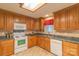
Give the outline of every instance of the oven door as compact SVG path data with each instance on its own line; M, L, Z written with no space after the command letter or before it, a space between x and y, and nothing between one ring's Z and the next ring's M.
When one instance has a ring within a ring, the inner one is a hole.
M26 40L24 39L19 39L15 40L15 49L17 49L25 46L26 44Z

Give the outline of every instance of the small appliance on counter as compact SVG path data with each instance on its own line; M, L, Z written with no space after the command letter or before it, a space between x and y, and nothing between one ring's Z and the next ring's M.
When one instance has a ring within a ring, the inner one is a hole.
M7 32L3 31L0 31L0 39L3 40L9 38L7 36Z
M27 38L25 34L26 34L26 24L20 23L14 23L14 33L13 33L15 41L14 48L14 52L15 54L19 52L27 49Z

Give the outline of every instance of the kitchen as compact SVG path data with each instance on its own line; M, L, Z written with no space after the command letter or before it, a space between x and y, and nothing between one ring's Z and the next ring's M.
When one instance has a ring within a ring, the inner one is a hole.
M0 2L0 56L79 56L79 50L78 52L79 46L79 3L43 3L38 5L34 8L33 4L30 4L29 8L28 5L29 4L21 3L3 3L1 4ZM33 7L33 9L29 9L31 8Z

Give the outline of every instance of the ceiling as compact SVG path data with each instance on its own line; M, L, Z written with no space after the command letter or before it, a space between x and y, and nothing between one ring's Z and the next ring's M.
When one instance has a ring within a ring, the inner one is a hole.
M25 15L36 18L42 17L46 15L47 14L51 14L53 12L60 10L69 6L73 5L75 3L47 3L40 8L34 12L32 12L28 10L24 9L20 7L18 6L20 6L19 3L0 3L0 8L3 9L14 12L24 15Z

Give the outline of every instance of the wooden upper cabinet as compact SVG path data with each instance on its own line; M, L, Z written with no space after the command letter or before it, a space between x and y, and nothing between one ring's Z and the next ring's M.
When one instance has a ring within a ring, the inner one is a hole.
M61 26L60 21L60 16L59 12L56 12L54 15L54 20L55 18L54 22L54 26L55 30L60 31L61 29L60 24Z
M20 19L18 15L17 15L13 15L14 22L21 22L19 21Z
M68 8L68 28L70 31L79 30L78 27L79 21L79 17L78 19L79 15L79 8L78 10L79 6L79 5L73 5L75 6L70 6L72 7Z
M26 16L19 16L19 21L22 23L26 23L25 20L26 22L25 17Z
M35 19L34 23L35 25L34 26L35 30L40 31L40 20L36 19Z
M66 17L65 10L63 10L62 12L61 10L60 17L60 26L62 31L63 31L67 30L67 26L65 25L67 25L65 15Z
M37 25L35 25L36 23L36 22L34 18L26 17L26 26L28 31L32 31L35 30L35 26Z
M78 17L77 22L78 26L77 24L77 31L79 28L79 6L77 6L77 17Z
M13 30L14 23L13 16L12 14L8 14L4 15L6 16L6 22L5 20L6 26L6 31L10 32L14 31Z
M75 5L73 8L74 11L73 11L74 23L74 30L79 30L79 5Z
M31 31L35 30L35 19L31 18L30 19L30 29Z
M44 29L44 19L41 18L40 21L40 29L43 33Z
M35 18L30 17L18 14L7 11L0 9L0 30L3 31L12 32L13 30L13 26L15 22L26 24L26 27L28 31L36 29L35 28ZM38 25L37 24L37 26L38 26ZM37 28L37 27L36 26L36 28Z
M74 14L75 10L74 7L72 8L73 7L69 8L68 12L69 16L68 14L69 20L68 18L69 24L69 29L72 30L70 31L75 30L75 24L76 26L75 21L77 20L73 18L77 15L74 16L75 12Z
M55 17L54 22L55 30L58 31L63 31L61 32L66 31L70 31L79 30L79 4L78 4L71 6L62 10L58 11L54 13L54 19Z
M26 23L26 21L25 16L19 15L14 15L14 22Z
M63 9L65 10L61 10L61 11L55 13L54 16L55 17L54 24L56 30L58 31L62 31L63 32L67 30L68 30L68 20L66 19L68 19L67 15L68 17L67 10Z
M33 29L31 27L33 26L31 24L32 22L30 17L26 17L26 26L28 31L31 31Z
M3 13L0 13L0 30L3 30L1 31L5 30L5 17Z
M29 21L28 17L26 17L26 27L29 32L30 29L30 19Z

